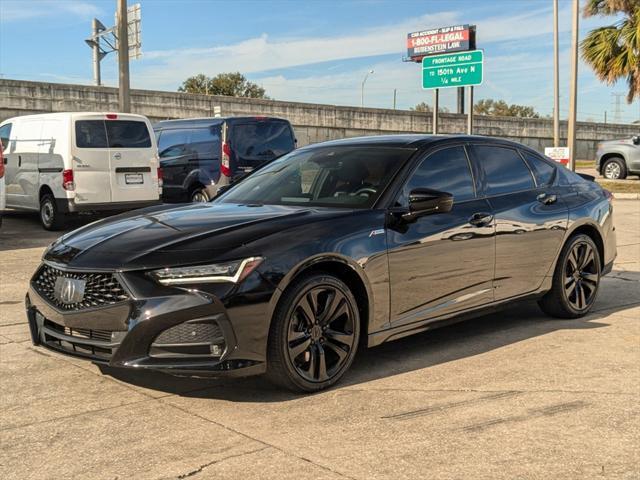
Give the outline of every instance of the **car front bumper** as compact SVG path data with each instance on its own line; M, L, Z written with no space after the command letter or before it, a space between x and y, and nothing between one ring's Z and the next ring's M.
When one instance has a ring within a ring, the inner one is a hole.
M72 311L62 310L55 305L37 288L32 280L25 302L33 344L67 355L78 357L113 367L156 370L182 376L206 377L255 375L266 372L266 346L269 328L268 301L269 294L258 274L253 279L254 301L228 308L214 294L195 288L188 289L160 287L136 275L117 274L122 284L131 287L132 280L140 282L131 291L131 299L111 305ZM148 294L143 297L139 295L143 290ZM255 289L264 291L256 296Z

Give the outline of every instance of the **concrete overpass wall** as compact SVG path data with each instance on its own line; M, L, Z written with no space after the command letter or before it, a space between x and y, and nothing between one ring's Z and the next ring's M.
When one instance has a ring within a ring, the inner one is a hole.
M214 116L214 107L219 106L223 115L256 115L277 116L289 119L294 126L300 146L332 139L364 135L404 133L431 133L431 115L411 111L336 106L330 105L188 94L175 92L132 90L132 112L145 115L153 121L168 119ZM50 112L73 111L118 111L117 89L113 88L0 79L0 121L13 116ZM541 151L553 141L552 121L545 119L521 119L506 117L475 116L475 133L505 138L521 142ZM580 122L577 129L578 143L578 159L594 159L597 141L627 137L640 133L640 126ZM441 114L440 133L464 133L466 129L466 116L454 114ZM566 137L566 122L561 122L561 136Z

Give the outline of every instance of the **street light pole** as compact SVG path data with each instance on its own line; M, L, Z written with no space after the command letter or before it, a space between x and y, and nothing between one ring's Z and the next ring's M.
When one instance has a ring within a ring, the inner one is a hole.
M364 107L364 89L366 81L369 75L374 73L374 71L375 70L371 69L366 74L361 84L361 107Z
M575 172L576 152L576 139L577 95L577 91L578 47L579 34L578 30L579 24L579 0L573 0L572 11L572 40L571 63L571 73L570 100L568 124L568 146L570 149L570 169Z
M94 82L96 86L101 86L101 73L100 64L101 58L99 38L98 33L99 35L101 24L95 17L92 22L92 37L93 41L92 48L93 72Z
M117 0L117 23L119 78L119 108L120 112L127 113L131 111L130 101L129 57L128 32L127 4L127 0Z
M553 119L554 141L554 147L560 147L560 138L559 117L560 113L559 108L559 50L558 27L558 0L553 0L553 10L554 32L554 112Z

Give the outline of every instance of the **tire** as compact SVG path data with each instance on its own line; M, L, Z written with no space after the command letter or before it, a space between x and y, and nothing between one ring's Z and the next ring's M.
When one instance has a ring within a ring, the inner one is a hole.
M40 220L43 227L47 230L54 231L63 229L66 223L66 216L58 210L55 200L52 194L44 194L40 201Z
M625 179L628 173L624 159L620 157L612 157L603 164L601 172L604 177L611 180Z
M299 278L283 295L273 317L269 336L267 356L267 377L274 384L296 392L312 392L322 390L336 383L344 374L352 363L358 347L360 332L360 320L357 302L346 284L332 275L321 273L313 273Z
M205 203L210 201L209 195L207 193L205 187L197 187L191 191L190 196L190 201L193 203Z
M568 319L583 317L591 310L596 298L601 277L601 261L597 246L589 236L584 234L571 236L563 248L554 271L552 287L538 303L543 312L553 317Z

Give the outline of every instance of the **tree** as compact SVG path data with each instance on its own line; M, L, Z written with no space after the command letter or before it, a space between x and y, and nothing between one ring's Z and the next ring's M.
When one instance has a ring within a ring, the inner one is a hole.
M265 89L254 83L249 81L239 72L233 73L221 73L214 77L209 77L203 74L200 74L187 78L177 90L181 92L211 95L217 95L269 99L266 95Z
M412 111L428 113L433 111L433 107L425 102L421 102L414 107L410 107L411 112ZM445 107L439 107L439 113L449 113L449 109Z
M540 118L539 114L533 107L514 104L507 104L504 100L480 99L474 106L474 113L478 115L498 116L502 116L526 118Z
M597 16L621 15L622 19L612 25L593 29L580 43L581 55L585 62L589 64L599 79L611 85L626 77L629 90L627 100L630 104L636 96L640 96L640 0L587 0L583 13L584 17Z

